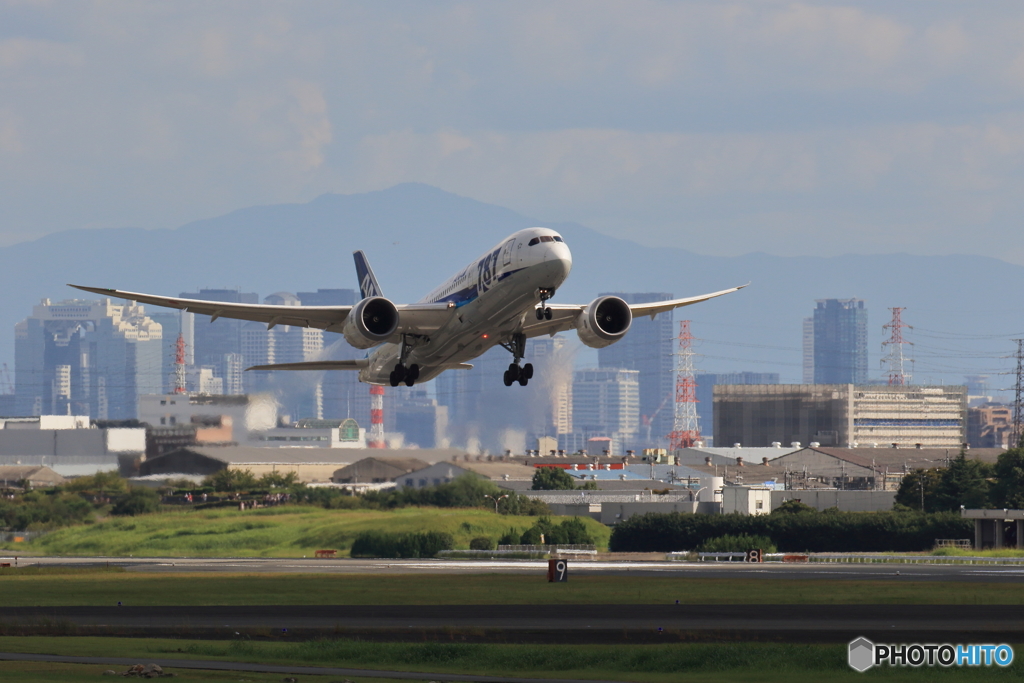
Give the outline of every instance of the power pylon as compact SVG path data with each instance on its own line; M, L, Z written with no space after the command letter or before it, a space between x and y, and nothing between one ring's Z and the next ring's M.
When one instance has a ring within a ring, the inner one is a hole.
M912 329L912 326L903 323L901 315L905 307L895 307L890 309L892 316L891 322L883 326L883 329L888 329L891 333L890 338L881 344L884 351L888 345L888 355L882 359L882 363L888 366L888 384L894 386L902 386L910 383L911 375L904 370L905 356L902 348L906 344L912 344L903 339L902 332L903 328Z
M1017 361L1013 421L1012 444L1015 447L1020 447L1022 438L1024 435L1022 429L1024 421L1024 339L1016 339L1017 345L1016 359Z
M668 435L671 451L691 447L700 439L699 419L697 412L696 383L694 373L692 342L694 338L690 331L690 320L680 321L676 368L677 375L673 432Z

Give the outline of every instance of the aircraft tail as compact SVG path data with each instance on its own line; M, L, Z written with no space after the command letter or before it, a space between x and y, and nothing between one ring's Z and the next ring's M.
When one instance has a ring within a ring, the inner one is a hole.
M379 285L363 251L359 250L354 252L354 257L357 275L359 281L361 297L364 299L372 296L382 297L383 295Z

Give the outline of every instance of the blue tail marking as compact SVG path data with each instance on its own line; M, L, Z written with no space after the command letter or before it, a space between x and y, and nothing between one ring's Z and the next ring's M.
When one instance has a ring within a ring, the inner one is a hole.
M370 297L382 297L383 294L365 255L361 250L353 252L357 275L359 282L361 297L364 299Z

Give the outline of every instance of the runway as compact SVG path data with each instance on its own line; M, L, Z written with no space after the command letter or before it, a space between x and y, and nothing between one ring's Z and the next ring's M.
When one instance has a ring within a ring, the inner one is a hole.
M346 636L374 640L438 640L462 642L503 642L570 643L698 641L847 642L861 635L896 643L900 638L923 642L971 642L983 637L989 642L1020 642L1024 632L1024 614L1018 606L982 605L733 605L447 605L135 607L44 607L4 608L0 621L4 632L33 632L33 628L60 628L69 635L125 635L163 637L293 639Z
M835 564L811 563L805 564L773 563L751 564L736 562L711 563L667 561L592 561L572 558L569 562L573 575L670 576L698 578L787 579L940 581L1018 583L1024 582L1024 566L1014 565ZM543 573L547 568L546 561L516 560L429 560L270 558L172 558L36 557L19 559L19 566L119 566L133 572L184 572L417 574ZM14 560L0 557L5 562Z

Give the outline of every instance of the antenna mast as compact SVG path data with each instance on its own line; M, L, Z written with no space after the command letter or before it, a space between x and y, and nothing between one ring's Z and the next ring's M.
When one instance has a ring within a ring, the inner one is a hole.
M671 451L691 447L700 439L699 421L697 412L696 383L694 373L692 342L694 338L690 332L690 320L680 321L680 331L678 337L678 345L676 371L677 375L673 432L668 435Z
M889 353L881 362L888 367L888 384L892 386L902 386L910 383L911 375L904 370L905 357L903 351L903 345L911 343L904 340L902 334L903 328L912 329L912 326L903 323L901 315L905 307L895 307L890 309L892 316L891 322L882 327L891 331L891 337L882 343L883 351L888 346Z
M371 425L367 446L370 448L385 448L384 432L383 427L383 405L384 387L379 385L371 385L370 389L371 401L370 411Z

